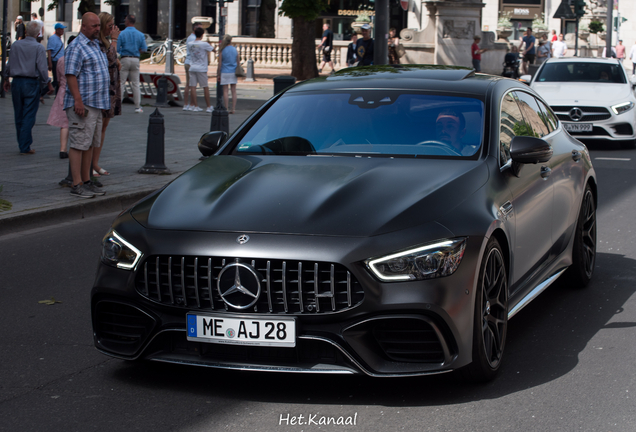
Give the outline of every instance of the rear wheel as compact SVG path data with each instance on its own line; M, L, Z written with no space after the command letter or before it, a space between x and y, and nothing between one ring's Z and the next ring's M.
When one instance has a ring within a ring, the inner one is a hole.
M565 274L570 283L576 287L585 287L591 279L594 269L595 263L597 231L596 230L596 208L593 194L589 185L587 185L585 190L576 228L572 256L573 262Z
M166 53L166 49L164 45L155 48L152 52L150 58L152 64L156 64L161 63L164 59Z
M475 298L475 306L473 338L472 363L463 369L464 376L471 381L478 382L485 382L491 380L495 377L500 366L504 350L507 331L508 317L508 282L506 269L502 251L498 242L493 236L487 244L479 275L479 281Z
M185 60L186 56L186 47L184 46L179 46L175 51L174 57L177 64L180 65L184 65Z

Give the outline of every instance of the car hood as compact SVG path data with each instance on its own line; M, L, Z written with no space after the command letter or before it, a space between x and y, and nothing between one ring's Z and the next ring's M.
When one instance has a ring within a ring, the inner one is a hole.
M132 210L133 217L147 228L176 230L250 232L315 235L348 236L371 236L411 227L435 220L460 203L485 183L489 175L484 161L428 159L280 156L213 156L185 173L167 186L164 190L141 203Z
M552 82L548 83L535 82L530 86L544 98L549 105L569 105L576 104L582 106L608 106L625 101L629 98L634 99L630 84L577 83Z

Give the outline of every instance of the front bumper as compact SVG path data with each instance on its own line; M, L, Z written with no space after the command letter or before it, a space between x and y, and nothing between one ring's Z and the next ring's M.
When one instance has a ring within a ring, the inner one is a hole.
M594 107L552 106L552 108L566 130L575 138L580 139L618 141L627 141L636 139L636 131L634 128L634 109L619 115L612 112L611 108L602 106ZM572 130L571 128L581 129L581 125L591 125L592 131ZM575 122L571 116L573 113L578 120Z
M321 251L329 251L330 260L347 268L361 289L362 297L342 295L340 302L346 306L335 311L324 307L319 313L313 308L278 310L259 309L247 311L255 317L295 316L297 325L297 340L294 348L229 345L187 340L186 317L187 312L204 313L246 314L217 303L213 311L201 297L200 308L194 303L182 304L175 294L170 302L148 295L144 263L152 257L165 254L164 246L169 243L171 256L202 256L195 243L214 245L235 243L236 234L202 233L178 233L171 240L169 234L163 232L161 246L153 247L143 241L146 235L132 240L144 253L144 258L134 272L100 264L92 294L92 313L95 345L102 353L128 360L141 359L220 368L246 370L327 373L361 373L373 376L403 376L442 373L462 367L471 362L474 303L474 287L482 239L474 237L468 239L463 261L452 276L422 281L391 283L381 283L371 276L359 259L351 256L366 248L339 238L323 238L311 247L304 246L295 256L301 260L311 257L328 258ZM268 239L267 253L289 250L282 246L291 239L278 235ZM251 249L250 256L262 256L262 251ZM258 244L259 236L253 234L250 243ZM219 256L215 251L209 250L204 256ZM135 236L130 233L121 233L129 240ZM234 252L233 259L246 260ZM175 275L175 280L187 276Z

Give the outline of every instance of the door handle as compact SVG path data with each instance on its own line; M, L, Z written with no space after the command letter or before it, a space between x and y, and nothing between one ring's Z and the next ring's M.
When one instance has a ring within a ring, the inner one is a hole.
M550 168L546 166L542 166L541 169L541 176L543 179L547 179L551 174L551 168Z
M580 161L580 160L582 156L580 151L576 150L572 150L572 159L576 162Z

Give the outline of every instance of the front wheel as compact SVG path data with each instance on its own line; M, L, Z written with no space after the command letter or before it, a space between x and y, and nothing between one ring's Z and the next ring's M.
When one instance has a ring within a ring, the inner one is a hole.
M502 250L497 240L492 236L486 247L479 274L479 281L475 298L473 333L472 363L467 366L462 370L464 377L473 382L485 382L494 379L500 366L504 350L507 331L508 317L508 282L506 268Z
M166 53L166 49L164 45L161 45L153 50L150 57L150 63L153 64L157 64L161 63L164 59Z
M184 65L186 57L186 47L184 46L179 46L175 51L174 57L177 64L180 65Z
M594 197L591 189L588 184L585 190L576 228L573 246L572 260L573 262L566 272L565 275L571 285L581 288L585 287L591 279L594 269L595 264L597 231L596 224L596 210Z

